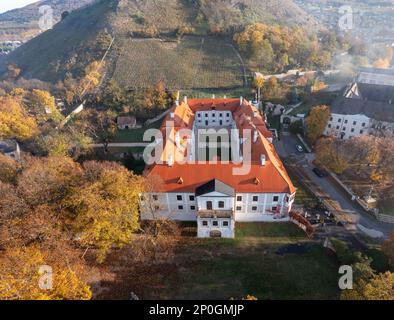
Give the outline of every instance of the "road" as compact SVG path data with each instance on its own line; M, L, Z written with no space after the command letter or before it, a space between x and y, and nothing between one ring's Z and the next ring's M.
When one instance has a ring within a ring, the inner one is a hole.
M390 224L378 222L375 218L363 210L356 202L352 201L345 191L338 187L337 185L331 177L325 178L320 178L315 175L313 171L314 166L312 162L314 155L312 154L299 153L295 147L297 144L301 144L297 137L291 134L285 129L284 129L281 136L281 140L274 142L277 152L282 159L292 159L296 165L298 170L303 173L306 180L302 182L312 185L317 185L324 193L328 197L336 202L340 206L340 210L350 215L355 219L357 227L357 231L361 233L365 232L365 228L370 230L372 232L381 232L384 238L388 238L389 234L394 230L394 224Z

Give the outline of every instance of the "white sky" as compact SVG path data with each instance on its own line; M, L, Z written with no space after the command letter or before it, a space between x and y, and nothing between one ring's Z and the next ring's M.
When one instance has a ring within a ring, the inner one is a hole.
M0 0L0 13L2 13L13 9L22 7L27 5L31 3L37 2L39 0Z

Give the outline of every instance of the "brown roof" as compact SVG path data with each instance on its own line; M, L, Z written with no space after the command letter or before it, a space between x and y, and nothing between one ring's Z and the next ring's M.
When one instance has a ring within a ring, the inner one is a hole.
M164 138L165 142L163 153L160 158L164 163L168 158L169 154L173 155L174 164L170 167L166 164L156 164L148 168L147 175L158 175L164 182L164 192L195 192L196 188L214 179L219 180L232 187L236 192L255 193L293 193L297 190L292 183L282 163L273 146L267 139L272 137L271 132L267 129L264 121L258 110L246 101L240 105L240 99L193 99L173 108L164 121L161 129L163 133L170 132L169 136ZM252 146L252 151L250 164L251 168L246 175L234 175L233 169L241 168L243 164L227 163L208 163L202 162L181 164L176 162L184 160L186 150L180 150L174 146L174 138L177 131L183 128L192 128L196 111L212 110L212 108L219 111L231 111L242 138L243 129L249 129L258 133L258 139ZM265 165L261 166L261 158L263 154L266 160ZM183 183L178 183L181 177Z

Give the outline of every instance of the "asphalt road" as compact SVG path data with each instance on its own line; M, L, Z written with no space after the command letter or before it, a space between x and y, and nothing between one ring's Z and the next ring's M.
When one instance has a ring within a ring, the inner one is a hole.
M384 238L388 238L389 234L394 230L394 224L383 223L379 222L372 216L363 210L356 202L352 201L348 195L335 183L331 177L324 178L320 178L314 174L313 170L314 166L312 162L314 155L312 154L307 154L298 152L295 146L301 144L297 137L291 134L284 129L281 136L281 140L274 142L277 152L282 159L292 159L296 164L299 171L301 171L306 178L304 183L309 183L312 185L317 185L328 197L336 202L340 206L341 210L353 216L356 222L358 231L362 233L366 231L364 228L369 229L373 232L377 231L383 234Z

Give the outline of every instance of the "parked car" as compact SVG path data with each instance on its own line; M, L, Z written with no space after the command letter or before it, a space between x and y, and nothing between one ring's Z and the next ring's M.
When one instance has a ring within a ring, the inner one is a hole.
M302 146L300 145L296 145L296 147L297 151L301 153L305 151L304 150Z
M316 166L313 170L313 171L318 177L323 178L328 176L327 172L325 170L317 168Z

